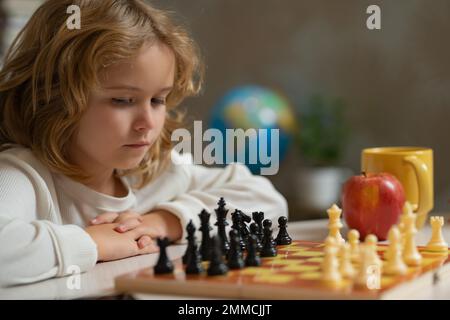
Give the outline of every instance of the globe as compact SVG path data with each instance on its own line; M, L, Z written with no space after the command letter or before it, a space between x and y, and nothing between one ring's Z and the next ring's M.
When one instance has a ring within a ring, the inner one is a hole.
M261 86L252 85L233 88L225 94L213 108L209 127L220 130L224 139L224 163L234 162L241 158L251 171L256 174L261 174L261 168L268 167L266 155L273 159L281 162L285 156L296 131L297 125L291 104L281 93ZM233 143L227 133L231 129L240 129L248 133L245 144ZM232 161L226 155L233 151L236 156ZM278 146L278 155L271 154L276 152Z

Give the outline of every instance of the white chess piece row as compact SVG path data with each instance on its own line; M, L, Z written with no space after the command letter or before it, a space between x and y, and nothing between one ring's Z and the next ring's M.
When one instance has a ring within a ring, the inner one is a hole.
M384 255L385 263L380 259L377 252L377 237L373 235L367 235L364 244L360 244L358 230L350 230L347 235L348 243L346 243L339 231L343 226L340 220L342 210L335 204L327 211L329 218L329 234L325 242L325 255L322 267L324 282L336 285L341 284L343 278L353 279L356 285L366 285L370 272L366 272L368 268L378 268L379 274L394 275L406 274L408 266L416 267L421 265L422 259L415 242L415 235L417 231L415 224L416 216L412 211L411 205L406 201L400 221L398 226L394 225L390 230L388 236L388 247ZM444 223L443 217L431 217L430 222L432 229L432 236L425 250L448 255L448 245L443 238L441 229ZM359 271L357 272L352 263L359 263Z

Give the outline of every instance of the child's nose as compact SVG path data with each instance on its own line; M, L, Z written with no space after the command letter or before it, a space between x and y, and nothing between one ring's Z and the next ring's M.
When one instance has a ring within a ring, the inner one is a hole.
M155 116L152 108L148 106L146 108L142 108L138 115L138 118L135 124L135 129L138 131L146 131L150 130L154 128L155 122Z

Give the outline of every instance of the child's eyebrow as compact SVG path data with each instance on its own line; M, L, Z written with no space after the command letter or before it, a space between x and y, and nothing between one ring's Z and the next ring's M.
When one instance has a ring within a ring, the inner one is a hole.
M104 89L111 90L117 90L124 89L132 91L139 91L141 92L146 91L141 88L127 85L115 85L117 86L104 87ZM165 87L158 91L161 92L166 92L171 90L174 88L171 86L167 86L169 87Z

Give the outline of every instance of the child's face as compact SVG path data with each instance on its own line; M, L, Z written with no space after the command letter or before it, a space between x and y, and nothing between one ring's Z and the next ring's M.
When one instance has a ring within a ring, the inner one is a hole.
M90 93L88 107L79 124L79 132L71 148L72 161L81 166L90 173L98 173L98 170L129 169L136 167L162 131L166 113L165 99L169 94L174 81L175 61L173 52L166 46L160 43L142 48L139 54L135 59L108 67L102 77L101 89ZM126 145L138 144L143 142L150 143L144 147L134 148Z

